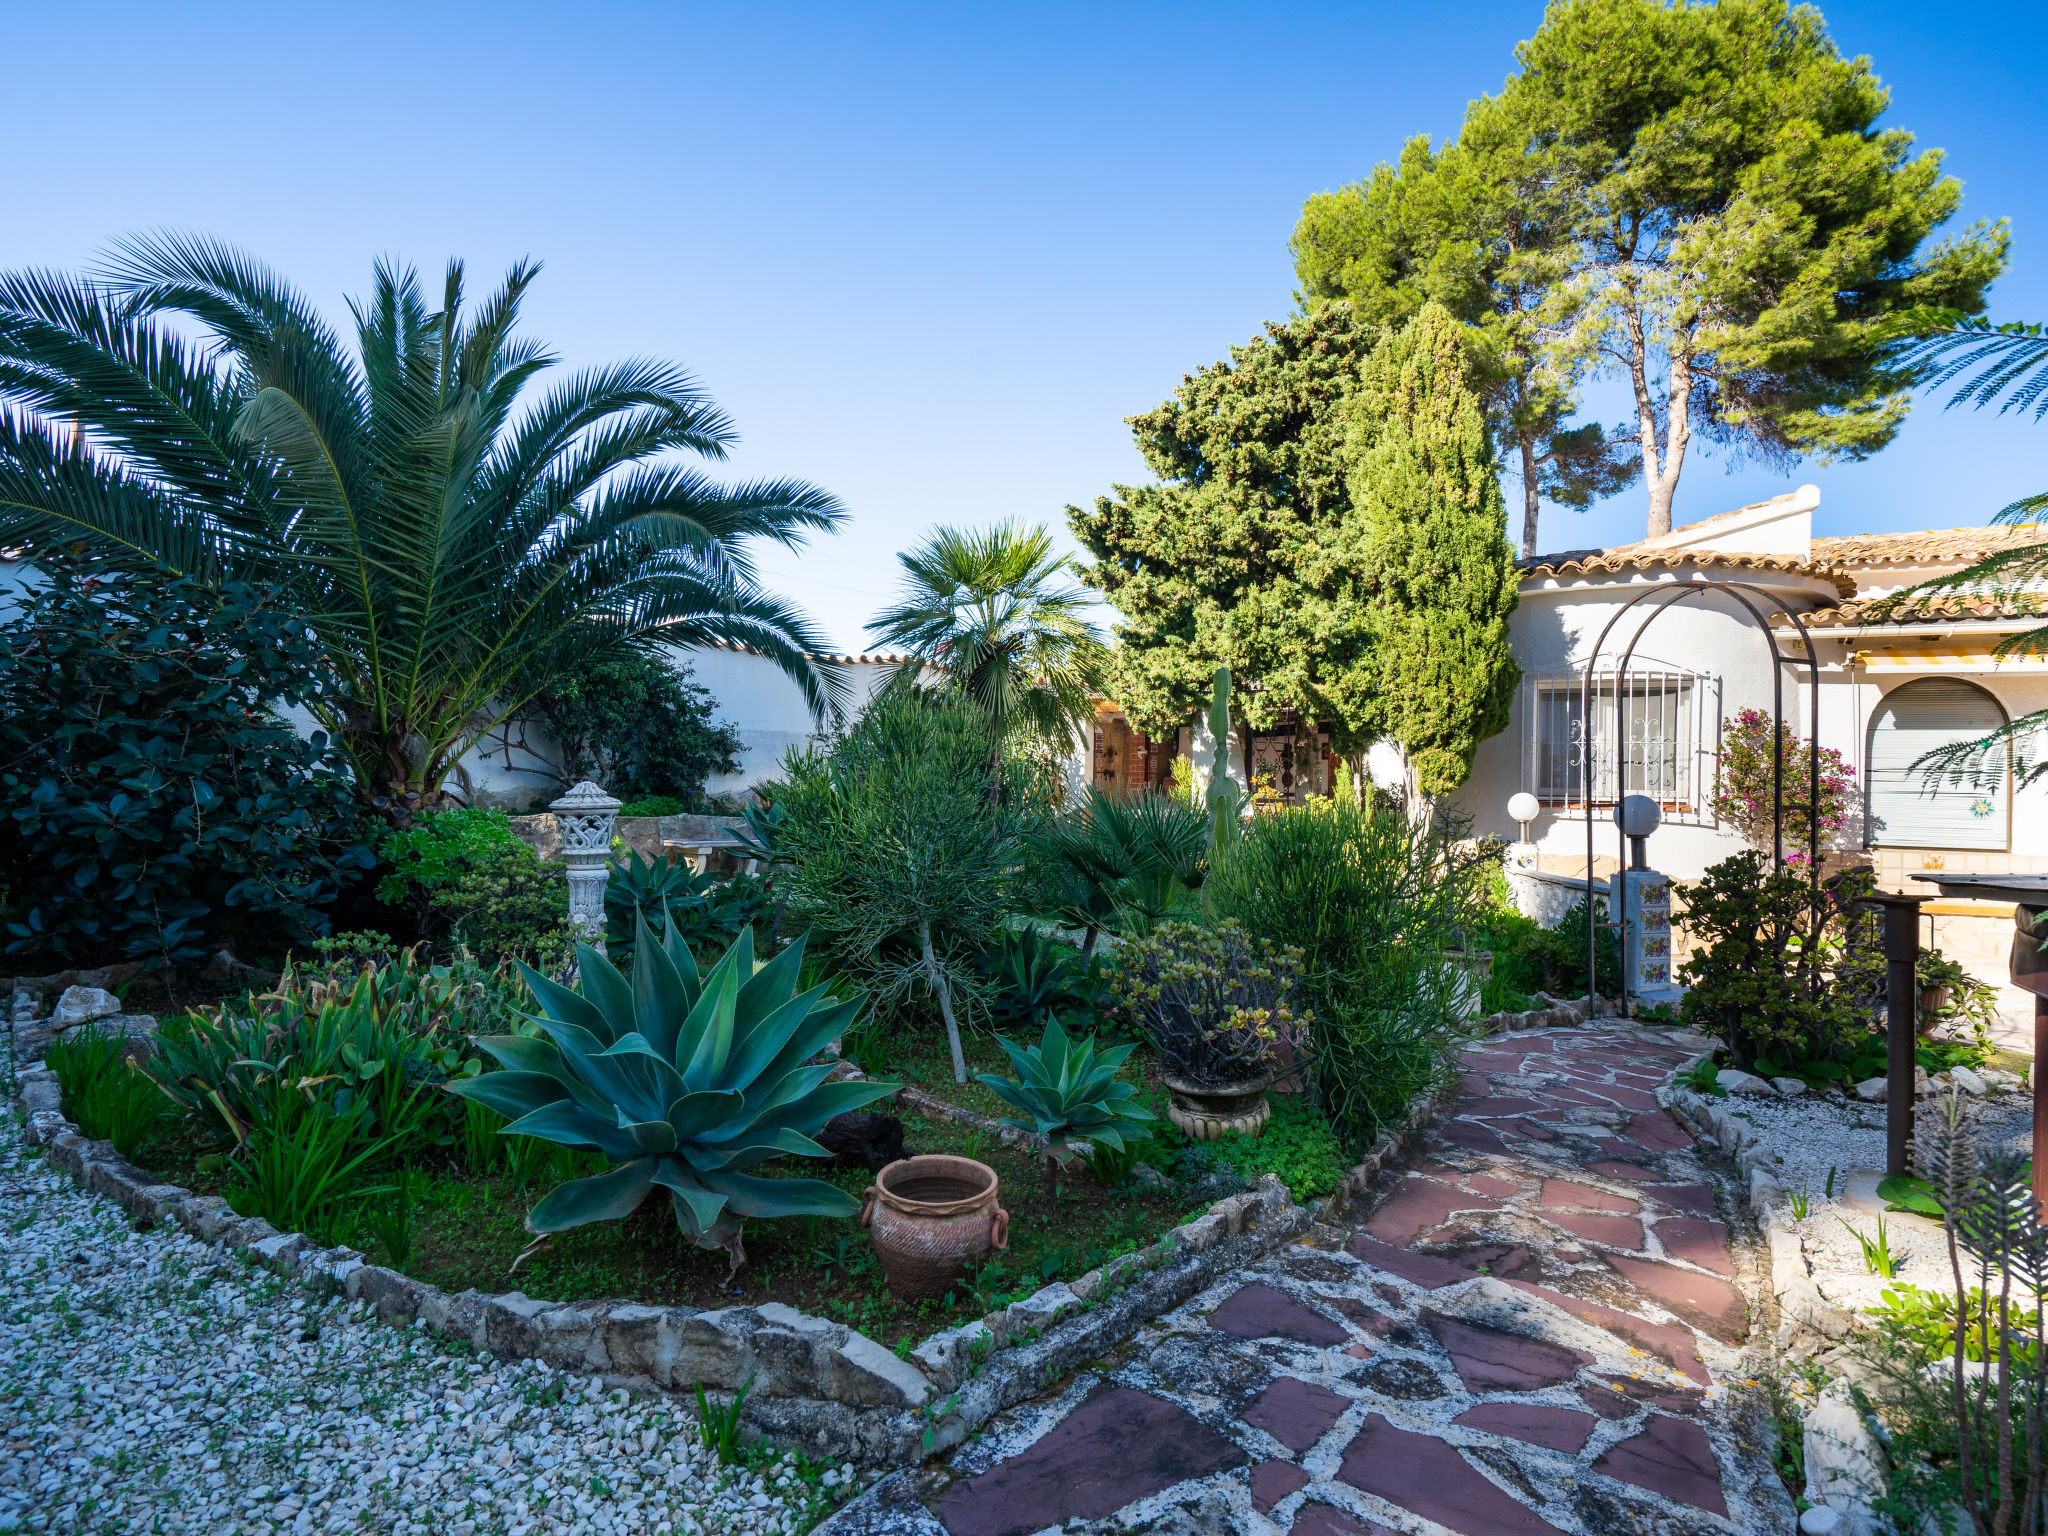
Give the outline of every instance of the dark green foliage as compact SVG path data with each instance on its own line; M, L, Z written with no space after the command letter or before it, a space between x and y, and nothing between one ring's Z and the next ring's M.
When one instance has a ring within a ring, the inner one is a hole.
M38 562L47 578L0 627L0 867L8 871L7 952L56 960L197 959L231 938L266 953L327 931L326 905L371 861L345 773L322 739L305 740L275 712L278 705L307 703L331 685L321 672L319 646L269 590L232 582L216 592L168 573L103 571L51 549Z
M738 771L739 739L731 723L713 723L715 702L707 691L691 682L691 670L665 653L627 651L557 678L533 698L526 711L553 743L563 788L591 778L621 798L662 797L673 809L652 810L633 805L618 814L659 815L702 811L706 778Z
M1025 1049L1000 1036L998 1042L1016 1070L1013 1079L982 1073L976 1079L1023 1115L1005 1118L1004 1124L1047 1138L1044 1197L1049 1206L1056 1197L1058 1166L1089 1144L1120 1148L1136 1122L1151 1121L1154 1114L1140 1103L1136 1086L1117 1079L1117 1072L1135 1047L1126 1044L1097 1052L1094 1036L1069 1038L1057 1018L1047 1018L1039 1045Z
M156 1125L166 1107L156 1085L127 1059L128 1040L90 1025L74 1029L50 1045L44 1064L58 1075L65 1113L88 1139L111 1141L122 1156L131 1158Z
M403 829L387 832L378 846L385 870L376 887L380 901L403 908L442 948L459 941L491 966L522 960L550 967L565 960L569 940L566 883L562 865L546 863L513 829L505 811L487 807L462 807L419 813Z
M921 998L937 1002L953 1050L956 1082L967 1076L958 1041L959 1015L975 1005L982 984L976 958L995 941L1016 893L1027 815L1010 797L1011 774L985 713L950 700L906 693L880 700L827 749L790 754L775 800L788 810L777 840L791 867L777 882L788 890L790 920L807 931L816 961L854 976L884 1010Z
M1488 913L1478 931L1479 942L1494 954L1492 981L1530 995L1540 991L1559 998L1582 997L1587 994L1587 900L1582 896L1551 929L1515 911L1496 909ZM1609 921L1605 899L1593 899L1594 941L1599 995L1613 997L1620 992L1620 937Z
M821 716L847 697L844 677L809 658L826 647L800 614L753 583L747 549L758 538L790 545L841 520L834 497L787 479L718 487L680 458L722 459L736 436L732 423L682 368L645 359L589 368L534 389L557 359L517 328L537 264L517 262L498 291L469 306L461 263L450 262L438 295L410 267L378 261L345 341L303 295L244 253L198 236L167 234L122 243L95 282L36 272L0 277L0 543L46 549L77 540L112 558L157 560L212 589L239 578L275 581L318 642L334 676L333 690L305 700L352 765L358 792L396 820L437 803L454 764L550 685L637 649L735 641L766 653Z
M741 900L711 873L698 873L682 861L643 859L636 851L631 850L610 865L604 901L607 955L623 967L630 967L639 922L658 928L673 922L693 952L723 952L747 921Z
M1363 748L1368 704L1363 616L1374 585L1361 560L1344 444L1349 425L1344 410L1377 333L1337 302L1297 319L1268 325L1265 334L1187 378L1168 402L1131 420L1135 440L1158 485L1116 487L1090 511L1069 507L1069 525L1095 562L1085 576L1120 613L1108 687L1138 728L1157 739L1168 737L1210 699L1215 668L1231 668L1245 719L1264 729L1289 707L1307 719L1336 721L1340 752Z
M1521 671L1510 651L1507 628L1518 597L1513 553L1502 533L1505 515L1480 394L1471 379L1461 327L1442 306L1427 303L1407 326L1379 344L1365 370L1363 386L1351 402L1352 501L1362 515L1363 565L1372 572L1376 587L1366 616L1371 733L1403 748L1414 788L1431 797L1453 791L1468 778L1478 744L1504 728Z
M1725 1041L1738 1068L1751 1071L1758 1057L1846 1062L1870 1031L1874 1007L1883 996L1884 965L1876 915L1856 905L1873 887L1867 871L1845 871L1814 890L1806 875L1782 868L1772 872L1768 854L1746 850L1710 868L1688 894L1686 925L1696 948L1680 972L1690 989L1682 1006L1685 1022Z
M1448 820L1419 826L1391 807L1334 801L1256 817L1244 825L1234 852L1209 874L1204 901L1218 917L1236 918L1250 935L1302 949L1301 1007L1312 1018L1313 1086L1323 1110L1346 1138L1364 1144L1404 1116L1415 1097L1437 1088L1451 1067L1467 983L1443 958L1443 951L1477 928L1486 909L1488 861Z
M682 800L672 796L652 795L624 802L617 814L620 819L633 818L656 818L684 814L692 808Z
M1005 929L1000 944L983 955L984 995L992 1026L999 1031L1034 1032L1056 1017L1084 1028L1089 1028L1102 1003L1103 989L1088 963L1072 946L1031 929Z
M1092 954L1098 934L1106 928L1125 935L1144 934L1174 911L1191 905L1189 895L1200 887L1207 870L1207 826L1203 816L1186 802L1154 791L1131 796L1111 794L1092 784L1032 842L1046 887L1042 897L1048 910L1065 924L1083 930L1083 954Z

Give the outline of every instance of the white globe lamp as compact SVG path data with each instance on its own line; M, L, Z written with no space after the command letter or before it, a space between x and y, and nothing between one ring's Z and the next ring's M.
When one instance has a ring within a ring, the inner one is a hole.
M1644 841L1661 824L1661 809L1656 801L1644 795L1627 795L1620 800L1614 811L1615 824L1630 840L1632 869L1646 869Z
M1529 842L1529 825L1541 813L1541 802L1531 793L1524 791L1511 796L1507 804L1508 815L1520 825L1520 841Z

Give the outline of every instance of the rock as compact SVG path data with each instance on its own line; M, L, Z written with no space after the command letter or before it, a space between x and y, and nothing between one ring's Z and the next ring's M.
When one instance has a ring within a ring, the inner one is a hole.
M1771 1085L1779 1095L1788 1099L1803 1096L1809 1092L1808 1085L1800 1079L1780 1076L1770 1079Z
M1916 1065L1915 1074L1914 1092L1916 1097L1925 1096L1930 1090L1930 1077L1926 1071Z
M1771 1087L1763 1078L1731 1068L1723 1068L1718 1072L1716 1080L1719 1087L1730 1093L1771 1093Z
M1800 1516L1798 1529L1802 1536L1831 1536L1838 1528L1841 1518L1838 1511L1827 1505L1814 1505Z
M1951 1069L1948 1075L1954 1086L1973 1096L1982 1096L1990 1091L1990 1086L1984 1078L1966 1066L1958 1066Z
M95 1019L117 1014L121 1011L121 1003L112 993L100 988L75 985L67 988L60 997L52 1016L53 1023L58 1030L68 1029Z
M1997 1070L1987 1069L1980 1074L1981 1078L1994 1091L2016 1091L2025 1086L2025 1079L2018 1074Z
M1951 1079L1947 1072L1939 1072L1930 1075L1922 1073L1916 1075L1916 1093L1924 1093L1928 1092L1945 1093L1949 1090Z
M1854 1093L1858 1098L1871 1103L1885 1103L1887 1092L1887 1080L1879 1075L1859 1082L1854 1087Z
M889 1164L916 1155L906 1148L903 1121L887 1114L853 1111L832 1116L818 1134L817 1141L841 1166L865 1168L868 1172L878 1172Z

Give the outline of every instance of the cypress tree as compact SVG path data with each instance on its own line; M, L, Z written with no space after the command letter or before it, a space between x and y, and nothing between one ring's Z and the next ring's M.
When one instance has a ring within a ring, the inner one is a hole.
M1521 672L1509 649L1508 619L1516 603L1517 578L1505 532L1505 509L1482 399L1469 367L1462 327L1444 307L1429 302L1406 326L1377 345L1352 408L1351 501L1363 510L1364 562L1378 577L1366 618L1374 733L1399 745L1407 758L1411 795L1441 795L1457 788L1469 775L1478 743L1504 728Z

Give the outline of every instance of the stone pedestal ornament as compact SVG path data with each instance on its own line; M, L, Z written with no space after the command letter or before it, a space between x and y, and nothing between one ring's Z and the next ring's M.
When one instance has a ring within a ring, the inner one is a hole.
M1623 963L1629 978L1630 992L1644 1004L1677 1003L1683 991L1673 983L1671 968L1671 888L1669 878L1654 870L1630 869L1616 877L1626 882L1625 899L1620 903L1627 915L1623 939Z
M570 923L579 937L602 951L605 928L604 899L613 826L622 803L589 780L580 782L548 808L557 818L561 836L562 857L566 867Z

